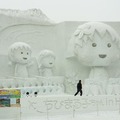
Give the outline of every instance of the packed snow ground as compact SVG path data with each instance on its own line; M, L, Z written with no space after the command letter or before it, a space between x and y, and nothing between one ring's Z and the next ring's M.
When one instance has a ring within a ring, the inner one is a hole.
M76 114L73 118L72 114L70 115L65 115L61 116L63 115L59 116L49 116L49 118L47 118L47 116L36 118L21 118L21 120L120 120L120 115L119 111L103 111L105 112L102 111L98 113L96 112L90 113Z
M75 114L73 118L73 114L65 115L50 116L49 117L45 116L34 117L30 117L28 116L23 118L19 116L19 117L9 119L5 119L3 120L120 120L120 111L98 111L100 112L85 113ZM0 120L2 120L4 119L2 118L3 119L1 119L0 117Z

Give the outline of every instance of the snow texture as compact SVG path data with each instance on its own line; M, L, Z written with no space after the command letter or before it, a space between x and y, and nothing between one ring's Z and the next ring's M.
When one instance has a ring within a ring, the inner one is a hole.
M38 21L40 22L53 24L54 22L47 17L40 9L32 9L21 11L23 10L19 10L5 9L0 9L0 14L1 14L11 17L24 18L29 20Z

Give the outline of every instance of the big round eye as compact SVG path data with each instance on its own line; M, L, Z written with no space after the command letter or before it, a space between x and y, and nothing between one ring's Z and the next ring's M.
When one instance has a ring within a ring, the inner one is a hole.
M92 43L92 46L95 47L98 45L96 43Z
M23 54L23 52L20 53Z
M27 56L29 54L27 51Z
M110 48L111 47L111 43L108 43L107 46L108 47Z

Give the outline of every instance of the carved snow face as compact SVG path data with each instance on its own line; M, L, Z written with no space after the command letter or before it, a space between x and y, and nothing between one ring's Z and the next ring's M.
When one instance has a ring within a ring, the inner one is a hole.
M31 57L31 52L30 51L25 49L25 48L20 49L19 47L18 49L14 50L14 57L16 61L16 62L21 63L25 63L23 64L27 63L28 63L28 62Z
M55 58L51 56L47 56L43 58L41 62L43 63L41 63L42 65L43 66L47 68L50 68L54 67L55 63Z
M101 38L97 32L94 34L93 41L89 40L85 43L84 41L83 46L83 47L78 46L80 45L76 45L75 49L75 53L77 56L78 60L84 64L84 65L91 66L107 66L116 61L119 59L119 49L116 43L113 41L112 40L111 36L107 33L102 37Z

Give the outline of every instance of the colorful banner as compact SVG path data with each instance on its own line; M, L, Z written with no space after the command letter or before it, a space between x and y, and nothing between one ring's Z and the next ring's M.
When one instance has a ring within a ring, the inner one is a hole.
M9 90L0 90L0 107L20 107L20 103L21 91L17 89L11 89Z
M12 98L20 98L21 97L21 93L20 90L16 89L13 89L9 90L0 90L0 97L3 95L9 95L11 99Z
M10 100L10 107L20 107L20 99L12 98Z
M10 107L10 99L0 99L0 107Z

